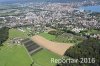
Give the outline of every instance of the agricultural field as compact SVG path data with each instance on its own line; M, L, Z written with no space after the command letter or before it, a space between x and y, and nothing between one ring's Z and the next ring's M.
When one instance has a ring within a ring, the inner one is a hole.
M37 65L38 66L56 66L56 63L51 63L51 58L53 58L58 59L62 57L48 50L44 49L32 55L33 62L34 61Z
M4 41L3 46L0 47L0 66L30 66L30 65L32 62L24 47L25 46L19 45L10 44L8 43L11 38L20 37L24 38L28 37L26 34L16 29L10 29L9 32L9 38L5 43Z
M28 37L26 32L23 32L17 29L10 29L9 32L9 39L5 42L2 44L5 46L1 46L0 49L0 66L30 66L31 63L34 62L33 66L56 66L56 63L51 63L50 60L51 62L51 58L60 58L62 57L48 50L44 49L41 50L33 54L31 58L31 55L30 57L27 51L23 45L12 44L8 43L11 39L18 37L22 38L25 39L23 38L28 38L29 36ZM51 39L55 37L53 35L52 37L50 36ZM33 58L33 62L32 60Z
M53 41L56 37L57 36L46 33L41 33L38 35L42 36L47 39L51 41Z
M42 36L47 39L51 41L64 43L72 43L76 44L84 40L84 38L77 36L67 33L62 34L57 36L56 35L52 35L47 33L42 33L38 35Z
M9 32L9 38L21 37L22 38L28 38L28 37L27 33L21 31L17 29L10 29Z
M68 49L73 46L73 44L67 43L62 43L50 41L41 36L37 35L36 35L32 37L33 42L34 42L43 47L44 48L45 48L59 55L63 56L67 49Z
M0 66L30 66L30 65L32 62L27 53L24 47L23 46L19 46L15 45L17 46L13 45L11 46L10 44L10 46L5 43L4 42L5 45L1 47L0 48Z
M66 43L72 43L77 44L83 41L85 39L83 37L74 35L67 33L63 33L65 34L59 35L57 36L54 41Z

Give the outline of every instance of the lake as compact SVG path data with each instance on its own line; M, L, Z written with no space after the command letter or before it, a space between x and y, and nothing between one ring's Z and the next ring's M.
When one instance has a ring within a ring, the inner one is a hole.
M98 6L86 6L78 8L81 10L89 10L93 12L100 12L100 5L96 5Z

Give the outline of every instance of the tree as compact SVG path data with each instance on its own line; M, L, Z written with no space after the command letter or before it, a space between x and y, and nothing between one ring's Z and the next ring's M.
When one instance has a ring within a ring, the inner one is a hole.
M0 28L0 45L2 45L2 43L6 41L8 39L9 35L9 28L7 27L4 27Z
M99 66L100 60L100 56L99 58L100 54L100 39L95 39L91 38L91 39L84 40L84 41L73 47L72 47L65 52L65 56L68 56L75 59L86 58L92 58L90 59L95 58L95 63L91 63L93 62L89 63L81 63L71 64L67 64L67 63L60 65L63 66Z

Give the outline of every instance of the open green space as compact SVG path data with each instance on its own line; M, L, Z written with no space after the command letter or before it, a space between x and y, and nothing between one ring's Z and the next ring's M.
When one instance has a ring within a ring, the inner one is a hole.
M16 29L10 29L9 32L9 38L5 43L4 41L3 46L0 47L0 66L30 66L30 65L32 62L24 47L21 45L16 45L8 43L9 41L9 39L17 37L25 38L28 37L25 33L20 31Z
M79 36L77 36L67 33L66 33L56 36L57 35L53 35L46 33L42 33L38 35L42 36L47 39L51 41L64 43L76 43L76 44L84 40L85 39Z
M46 33L42 33L38 35L42 36L47 39L51 41L53 41L54 40L56 36L54 35L53 35Z
M52 53L52 52L45 49L44 49L40 51L35 54L32 55L33 60L37 65L38 66L56 66L56 63L51 63L51 58L53 58L58 59L62 57L54 53Z
M5 44L4 46L0 47L0 66L30 66L30 65L32 62L29 57L24 47L22 46L13 45L9 45Z
M30 66L30 65L32 62L32 61L27 52L25 48L23 47L25 46L14 44L9 44L8 42L12 39L18 37L23 38L27 38L28 37L26 32L23 32L17 29L10 29L9 32L9 39L5 42L2 44L5 46L1 46L0 49L0 66ZM62 58L60 56L54 53L52 53L52 52L45 49L39 51L38 52L33 54L32 57L33 61L34 61L34 65L32 66L56 66L56 63L51 63L51 58ZM41 35L43 35L50 40L53 40L55 37L56 36L45 33L41 33Z
M91 29L93 30L88 30L87 33L92 34L100 34L100 31L98 30L97 30Z
M28 37L27 33L21 31L17 29L10 29L9 32L9 38L13 38L17 37L26 38Z

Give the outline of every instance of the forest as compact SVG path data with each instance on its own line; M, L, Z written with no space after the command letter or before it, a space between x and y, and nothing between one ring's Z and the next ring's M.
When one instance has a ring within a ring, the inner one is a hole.
M79 61L81 61L80 58L82 58L86 60L82 61L84 62L82 63L79 62L75 64L69 63L63 63L56 65L59 66L100 66L100 39L94 39L93 38L85 40L77 45L76 45L72 47L66 51L65 56L68 56L75 59L79 59ZM90 57L91 60L89 60ZM95 60L92 59L93 57L94 59ZM89 58L87 59L85 58ZM93 62L94 62L94 63L93 64Z
M8 39L9 35L9 28L7 27L3 27L1 28L0 29L0 46L4 45L3 44L3 42L4 42Z

